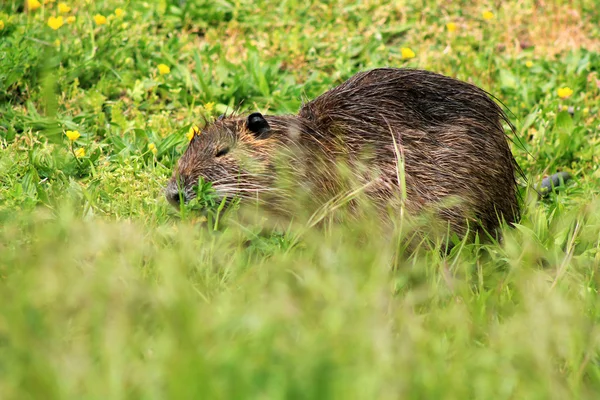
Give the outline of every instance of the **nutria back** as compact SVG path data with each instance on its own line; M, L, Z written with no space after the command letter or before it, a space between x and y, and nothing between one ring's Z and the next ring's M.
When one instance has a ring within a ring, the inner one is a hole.
M246 118L236 116L224 118L209 125L193 138L167 189L167 198L176 205L181 195L186 201L194 196L191 188L201 177L211 182L218 193L224 196L236 195L261 199L268 198L267 207L280 208L286 203L276 201L275 192L282 198L291 197L275 185L281 174L290 175L320 203L338 195L346 188L336 167L341 161L374 204L385 207L402 196L402 206L412 214L431 209L459 235L483 229L493 235L502 219L510 223L515 222L519 216L515 175L517 168L503 128L503 122L512 127L501 108L482 90L470 84L427 71L406 69L383 68L360 73L301 107L297 116L265 116L256 112ZM289 157L283 165L277 161L283 152Z

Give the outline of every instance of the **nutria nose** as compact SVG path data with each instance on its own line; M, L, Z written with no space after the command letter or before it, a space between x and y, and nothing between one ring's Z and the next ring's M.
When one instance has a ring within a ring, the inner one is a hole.
M186 203L187 199L184 192L180 192L177 186L170 182L165 190L165 196L169 203L175 207L179 208L181 199Z

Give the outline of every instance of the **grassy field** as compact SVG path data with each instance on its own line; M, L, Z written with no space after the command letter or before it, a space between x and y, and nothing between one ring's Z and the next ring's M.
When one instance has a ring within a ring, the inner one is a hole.
M600 392L600 200L600 25L600 11L595 1L352 1L313 2L260 0L52 1L0 1L0 399L336 398L341 399L597 399ZM185 147L189 128L234 107L276 114L296 112L303 99L311 99L359 71L380 66L425 68L471 82L492 93L507 106L518 131L512 150L531 185L555 171L570 171L576 178L562 191L538 202L521 179L524 196L523 219L515 229L506 228L504 244L460 244L446 257L433 250L407 254L399 250L400 231L384 242L376 225L368 222L322 230L291 227L285 233L261 234L260 226L227 216L219 226L195 212L172 209L160 193Z

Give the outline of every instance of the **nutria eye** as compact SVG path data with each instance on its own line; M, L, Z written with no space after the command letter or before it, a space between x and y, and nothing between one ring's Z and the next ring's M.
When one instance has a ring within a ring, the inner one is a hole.
M231 150L228 148L223 148L217 152L215 156L216 157L220 157L228 153Z

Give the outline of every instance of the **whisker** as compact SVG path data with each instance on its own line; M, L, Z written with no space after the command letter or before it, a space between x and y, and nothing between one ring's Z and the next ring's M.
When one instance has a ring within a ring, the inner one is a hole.
M250 190L254 190L267 189L267 187L259 185L246 185L226 184L220 184L218 185L213 186L214 190L221 188L245 189Z
M253 174L247 173L245 174L238 174L232 177L230 176L224 177L216 180L210 181L213 185L223 181L228 180L248 178L271 178L274 176L267 174Z

